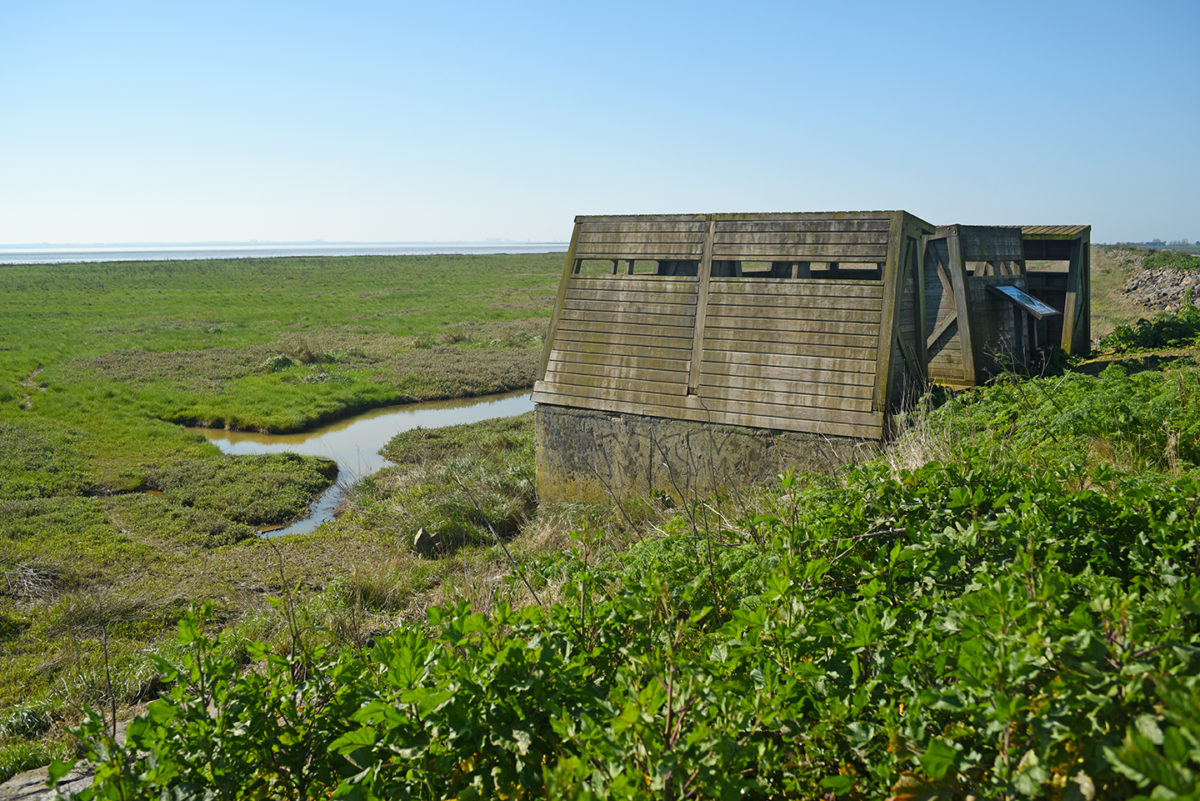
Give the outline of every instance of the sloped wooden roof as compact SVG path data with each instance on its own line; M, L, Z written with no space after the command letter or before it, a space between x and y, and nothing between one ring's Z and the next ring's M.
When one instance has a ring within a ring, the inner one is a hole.
M1050 239L1074 239L1085 233L1090 231L1091 226L1087 225L1031 225L1027 226L1020 226L1022 236L1027 238Z

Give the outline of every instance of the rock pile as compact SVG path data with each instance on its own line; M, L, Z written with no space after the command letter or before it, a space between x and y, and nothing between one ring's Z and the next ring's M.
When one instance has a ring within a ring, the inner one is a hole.
M1200 270L1179 270L1167 268L1153 268L1139 271L1129 278L1122 289L1122 293L1130 299L1152 310L1172 312L1182 308L1186 294L1190 291L1193 304L1200 305Z

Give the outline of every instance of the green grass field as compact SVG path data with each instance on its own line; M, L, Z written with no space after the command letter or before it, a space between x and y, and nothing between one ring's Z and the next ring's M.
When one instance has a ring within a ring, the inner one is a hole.
M266 607L266 597L296 583L314 591L363 565L380 563L403 544L402 532L341 525L314 536L267 543L255 538L255 529L298 517L333 478L329 461L295 456L228 457L178 422L274 431L301 429L373 406L506 391L531 385L562 263L562 254L531 255L299 258L17 266L0 264L0 536L0 778L63 747L61 724L108 693L98 667L106 637L116 694L124 705L144 697L155 684L147 655L194 599L212 598L224 620L244 622Z
M333 258L0 267L0 568L0 778L72 753L79 746L66 731L89 708L112 708L124 717L164 690L154 659L183 660L174 628L195 602L212 601L211 624L225 632L219 652L236 666L248 664L256 640L278 655L328 646L357 649L393 631L425 633L427 611L464 602L476 613L535 603L524 582L567 623L588 611L573 592L583 572L614 621L646 613L621 587L642 584L669 599L660 611L674 619L691 669L704 664L703 647L716 625L740 613L729 599L766 597L772 567L782 558L805 571L782 533L782 554L743 547L798 514L791 497L805 497L813 525L831 532L875 503L873 480L900 475L886 500L901 512L949 514L983 500L955 495L954 484L987 479L998 463L1051 484L1014 484L1013 492L1110 491L1120 507L1126 490L1108 469L1170 483L1196 473L1196 369L1185 359L1160 377L1053 378L970 393L911 428L868 472L830 483L796 484L794 491L745 489L703 507L722 540L721 576L705 559L686 516L651 499L619 508L539 506L533 491L532 416L398 436L386 450L396 463L351 490L340 517L312 534L264 541L255 529L296 517L332 479L328 461L298 456L228 457L177 423L194 422L276 431L294 430L385 403L482 394L531 384L561 266L561 253L538 256ZM1101 328L1129 322L1143 313L1115 296L1129 265L1115 252L1094 253L1094 314ZM449 552L434 561L415 556L410 543L418 526L446 537ZM504 537L525 578L520 580L486 524ZM949 464L906 479L900 471L932 460ZM762 575L745 573L736 561L751 550ZM925 763L901 752L895 763L914 771ZM688 620L704 604L718 609L705 622ZM834 743L827 754L852 754Z
M96 798L161 797L205 791L224 798L816 798L866 800L1195 798L1200 791L1200 368L1194 351L1165 360L1127 353L1094 374L1099 364L1027 380L1010 375L917 412L878 457L830 476L784 474L772 486L731 488L730 495L639 509L622 531L614 509L531 511L532 415L395 438L387 450L399 464L356 488L351 509L334 525L404 532L419 520L455 518L463 525L445 532L468 541L485 535L470 498L479 499L488 519L524 519L510 545L515 569L496 546L420 560L398 546L390 560L358 565L350 576L283 599L275 611L275 637L263 626L190 615L180 625L176 648L162 650L165 690L130 727L125 749L112 750L99 713L87 722L91 758L101 763Z

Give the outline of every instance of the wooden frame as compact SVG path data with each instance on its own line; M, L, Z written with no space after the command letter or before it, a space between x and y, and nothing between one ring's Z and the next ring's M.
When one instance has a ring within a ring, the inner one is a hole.
M1035 297L1063 312L1061 331L1055 339L1057 345L1069 354L1078 355L1087 353L1091 346L1090 281L1090 225L1041 225L1020 227L1024 256L1027 266L1028 291ZM1041 270L1031 262L1048 261L1067 262L1066 272Z
M999 281L1020 288L1063 314L1047 321L1055 332L1047 344L1060 346L1069 353L1084 353L1090 346L1090 226L984 226L946 225L924 239L924 252L932 268L926 277L925 296L930 307L924 317L927 333L929 375L935 382L949 386L973 386L1002 367L1008 357L1019 363L1027 361L1040 343L1025 336L1005 300L988 290ZM1067 262L1067 270L1041 269L1029 265L1031 261Z

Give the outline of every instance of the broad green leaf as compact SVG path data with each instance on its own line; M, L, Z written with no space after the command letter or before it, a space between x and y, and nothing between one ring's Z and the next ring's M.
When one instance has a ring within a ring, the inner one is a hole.
M348 753L360 748L374 746L377 741L377 734L375 728L370 726L363 726L336 739L328 746L329 750L338 753Z
M933 740L923 754L918 757L921 766L929 776L935 779L942 779L957 763L959 753L954 747L940 740Z

